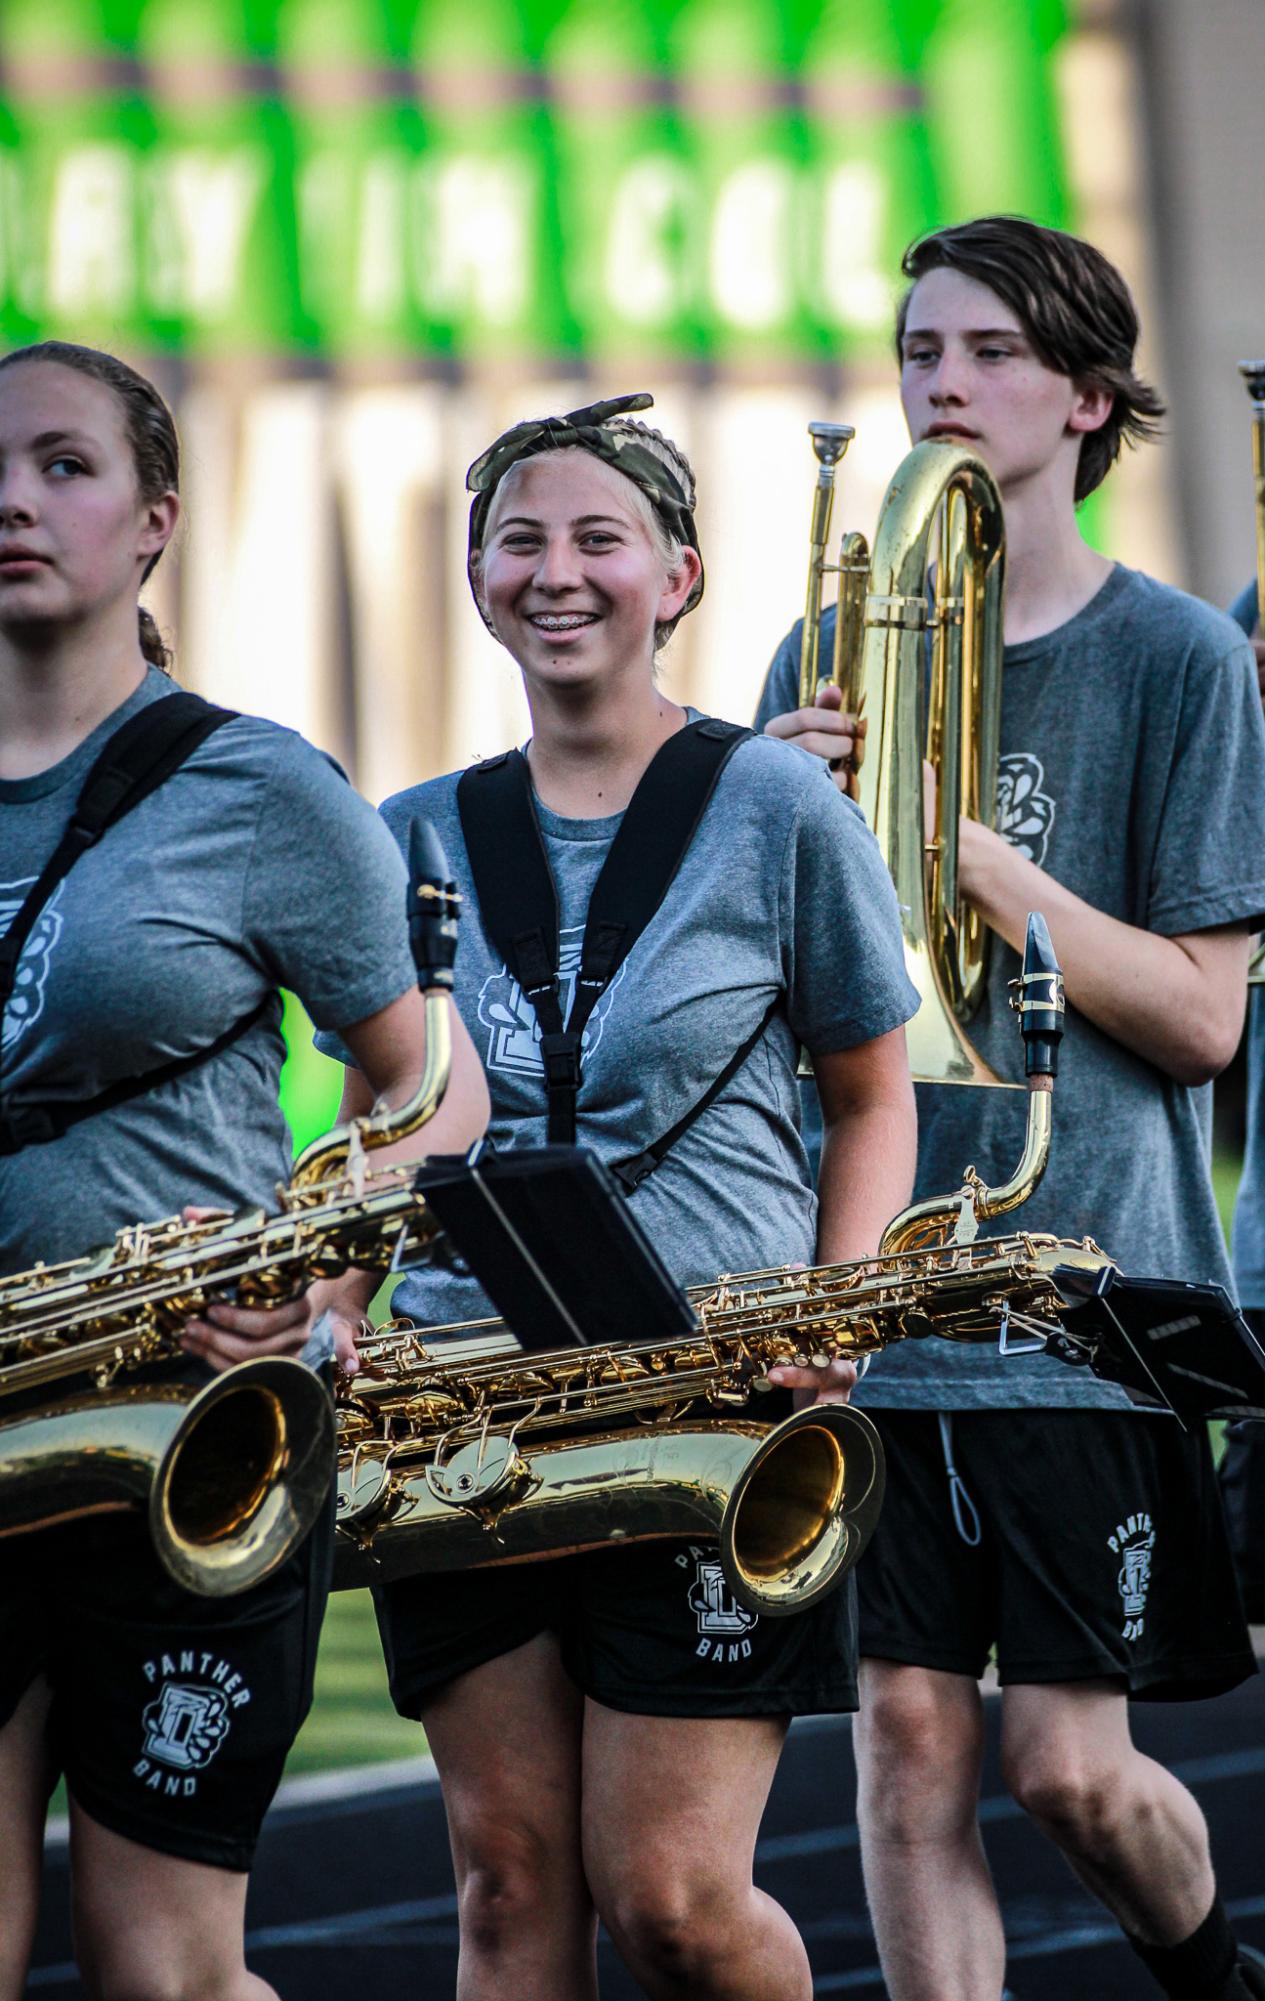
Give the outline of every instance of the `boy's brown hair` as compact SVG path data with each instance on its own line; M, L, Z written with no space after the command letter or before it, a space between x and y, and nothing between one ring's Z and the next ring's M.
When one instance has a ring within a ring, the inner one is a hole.
M1114 399L1106 424L1082 437L1074 498L1078 503L1098 488L1127 440L1132 446L1157 435L1166 408L1156 389L1134 371L1133 360L1139 334L1138 316L1129 289L1116 267L1096 247L1072 235L1015 215L992 215L937 230L912 242L902 258L902 271L910 283L897 311L896 352L903 361L903 340L912 285L934 268L951 268L991 288L1017 315L1040 360L1077 383L1106 390Z

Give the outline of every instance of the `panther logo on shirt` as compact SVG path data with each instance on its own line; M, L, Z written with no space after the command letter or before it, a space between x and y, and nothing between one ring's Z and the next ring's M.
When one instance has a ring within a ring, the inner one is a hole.
M1144 1616L1151 1577L1153 1552L1156 1538L1151 1516L1144 1510L1128 1516L1107 1539L1109 1549L1122 1559L1116 1580L1125 1616L1121 1634L1128 1642L1141 1638L1144 1630Z
M486 1068L543 1078L544 1069L540 1051L540 1027L533 1006L504 965L484 983L479 995L478 1019L490 1030ZM560 1005L564 1023L570 1014L582 954L583 925L561 931L559 965ZM582 1061L591 1055L600 1042L604 1020L627 966L622 964L591 1013L582 1038Z
M22 948L17 967L14 989L4 1009L1 1048L7 1054L42 1013L45 989L51 954L63 930L63 918L57 907L63 886L60 882L37 919ZM0 936L7 932L36 878L32 877L0 885Z
M143 1674L159 1692L142 1710L143 1752L133 1767L133 1775L149 1790L171 1797L191 1797L198 1789L197 1773L209 1765L230 1733L233 1712L251 1702L251 1691L231 1662L206 1649L185 1649L144 1662Z
M1041 761L1029 753L1011 753L999 760L996 828L999 833L1028 859L1040 867L1044 864L1055 815L1055 801L1043 788L1045 773Z

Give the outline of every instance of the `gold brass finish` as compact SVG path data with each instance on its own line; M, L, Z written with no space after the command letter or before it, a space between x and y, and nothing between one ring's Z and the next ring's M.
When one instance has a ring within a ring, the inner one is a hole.
M1049 1332L1059 1325L1055 1268L1101 1269L1111 1262L1092 1244L1022 1236L934 1245L850 1264L746 1273L694 1291L699 1328L676 1342L523 1354L499 1321L419 1331L401 1322L363 1339L359 1374L338 1389L339 1479L335 1588L415 1573L535 1560L613 1543L669 1536L716 1536L725 1577L739 1603L763 1615L791 1614L814 1602L857 1560L878 1516L883 1484L881 1447L864 1414L841 1404L814 1405L775 1426L759 1421L758 1399L773 1365L863 1356L901 1338L936 1334L955 1340L996 1341L1004 1318L1016 1331ZM455 1357L426 1341L465 1334Z
M819 465L810 525L810 562L807 597L801 636L799 707L811 707L820 688L833 680L838 684L841 658L845 660L837 636L831 674L823 676L819 667L823 577L842 568L826 562L836 470L856 432L850 426L819 421L808 426Z
M913 1336L992 1341L1007 1327L1029 1334L1057 1332L1062 1300L1053 1274L1068 1265L1097 1272L1111 1263L1095 1245L1036 1235L978 1242L978 1223L1024 1203L1042 1178L1050 1145L1053 1076L1063 1008L1062 981L1043 925L1030 918L1024 966L1012 997L1033 1069L1024 1152L1010 1181L989 1190L971 1167L958 1194L914 1203L889 1223L876 1258L825 1267L753 1271L692 1292L697 1327L680 1340L524 1354L503 1322L489 1319L423 1330L398 1322L360 1340L360 1372L338 1388L338 1497L335 1588L427 1571L536 1560L619 1542L670 1536L716 1536L723 1573L737 1602L760 1615L781 1616L812 1605L858 1559L878 1518L884 1483L882 1447L869 1420L846 1405L816 1403L778 1425L760 1423L756 1401L776 1364L825 1367Z
M333 1422L328 1395L317 1378L298 1361L263 1357L224 1372L205 1388L135 1375L151 1365L183 1360L180 1338L185 1321L217 1298L254 1306L278 1305L321 1276L335 1276L352 1264L386 1267L396 1255L415 1258L438 1232L406 1165L368 1175L365 1155L424 1126L441 1103L452 1061L448 994L435 989L425 996L426 1057L418 1091L399 1111L374 1113L317 1140L300 1158L275 1216L260 1210L190 1222L178 1216L120 1231L112 1243L85 1257L0 1278L0 1401L21 1396L24 1408L0 1422L0 1537L95 1513L146 1507L159 1556L178 1582L207 1596L229 1595L269 1574L311 1527L328 1492ZM36 1400L33 1394L52 1385L68 1389Z
M1265 360L1241 361L1238 366L1252 404L1252 449L1258 605L1258 618L1265 622Z
M1239 366L1252 405L1252 457L1253 469L1258 621L1265 629L1265 360L1240 361ZM1249 985L1265 984L1265 939L1257 945L1250 962L1248 976Z
M995 817L1002 675L1004 540L1001 497L984 463L966 448L945 440L916 445L897 469L882 503L865 589L863 538L850 536L844 545L834 670L846 710L866 719L869 756L858 757L849 785L879 843L897 889L908 973L922 1001L907 1031L912 1073L918 1081L1004 1085L972 1047L964 1031L985 991L990 940L986 924L959 893L957 824L963 815L991 825ZM801 656L800 704L818 664L821 590L836 454L823 462L814 502L812 547ZM936 774L936 825L924 827L923 759ZM833 427L810 426L819 456L824 456L817 433ZM935 572L932 604L927 596L934 552Z
M219 1597L242 1591L266 1576L310 1527L328 1494L333 1419L329 1396L317 1376L293 1360L263 1356L223 1373L207 1385L136 1383L39 1407L0 1425L0 1538L93 1514L145 1510L155 1550L174 1581L201 1595Z

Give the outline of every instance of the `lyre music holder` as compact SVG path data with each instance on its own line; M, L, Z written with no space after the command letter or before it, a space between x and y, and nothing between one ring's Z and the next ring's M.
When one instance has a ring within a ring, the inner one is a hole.
M633 1214L619 1185L596 1155L581 1147L546 1146L517 1149L498 1154L477 1146L467 1158L437 1158L422 1164L414 1183L524 1349L540 1351L575 1345L678 1339L698 1325L694 1310Z

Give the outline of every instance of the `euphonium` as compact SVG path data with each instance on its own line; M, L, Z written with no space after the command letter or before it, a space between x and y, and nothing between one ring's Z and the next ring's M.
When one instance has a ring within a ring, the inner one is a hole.
M809 581L801 648L800 704L809 705L819 688L822 577L836 567L840 577L832 677L842 689L844 710L859 715L867 733L854 759L848 783L881 847L896 886L908 970L922 1001L907 1030L911 1069L919 1081L1002 1084L963 1033L984 992L990 943L986 925L959 893L957 825L962 814L991 824L995 816L1000 723L1004 542L1001 499L989 471L972 451L950 442L927 441L914 447L896 471L881 505L872 556L860 534L845 536L837 566L825 563L835 467L853 433L848 427L822 423L809 426L820 465L813 510ZM923 759L936 775L936 826L924 828ZM931 637L929 693L925 693L928 633ZM934 542L934 592L927 603Z
M277 1305L319 1277L419 1254L437 1230L406 1166L368 1174L365 1154L420 1130L439 1109L452 1060L449 1011L456 900L434 835L414 851L424 864L409 918L425 1001L426 1060L418 1089L405 1106L356 1120L312 1143L298 1159L275 1216L261 1210L191 1222L177 1216L120 1231L113 1243L85 1257L0 1278L0 1411L13 1398L16 1414L0 1419L0 1537L80 1517L126 1510L145 1510L157 1554L175 1581L204 1596L231 1596L268 1575L312 1526L329 1492L335 1427L329 1396L319 1378L297 1361L265 1356L230 1369L205 1386L152 1376L151 1365L180 1361L183 1323L217 1298L255 1306Z
M1258 622L1265 629L1265 360L1239 362L1239 366L1252 406L1252 454L1254 489L1254 515L1256 558ZM1265 983L1265 939L1253 952L1247 980L1252 985Z
M728 1587L747 1610L775 1616L803 1610L833 1586L864 1549L881 1507L884 1462L876 1432L862 1413L837 1404L814 1405L773 1426L761 1418L759 1404L773 1365L860 1357L899 1339L936 1334L959 1340L996 1340L1003 1326L1046 1335L1059 1326L1059 1271L1099 1272L1110 1263L1095 1246L1030 1236L976 1242L977 1225L1026 1201L1042 1177L1051 1137L1051 1092L1063 1017L1062 982L1043 920L1032 917L1017 1000L1031 1092L1023 1158L1010 1181L991 1189L969 1168L960 1191L916 1204L891 1222L874 1259L804 1270L766 1270L725 1277L692 1293L698 1326L681 1340L524 1354L497 1320L423 1330L395 1323L361 1342L361 1371L338 1388L339 1468L335 1586L343 1587L420 1572L535 1560L605 1545L671 1536L716 1538Z

